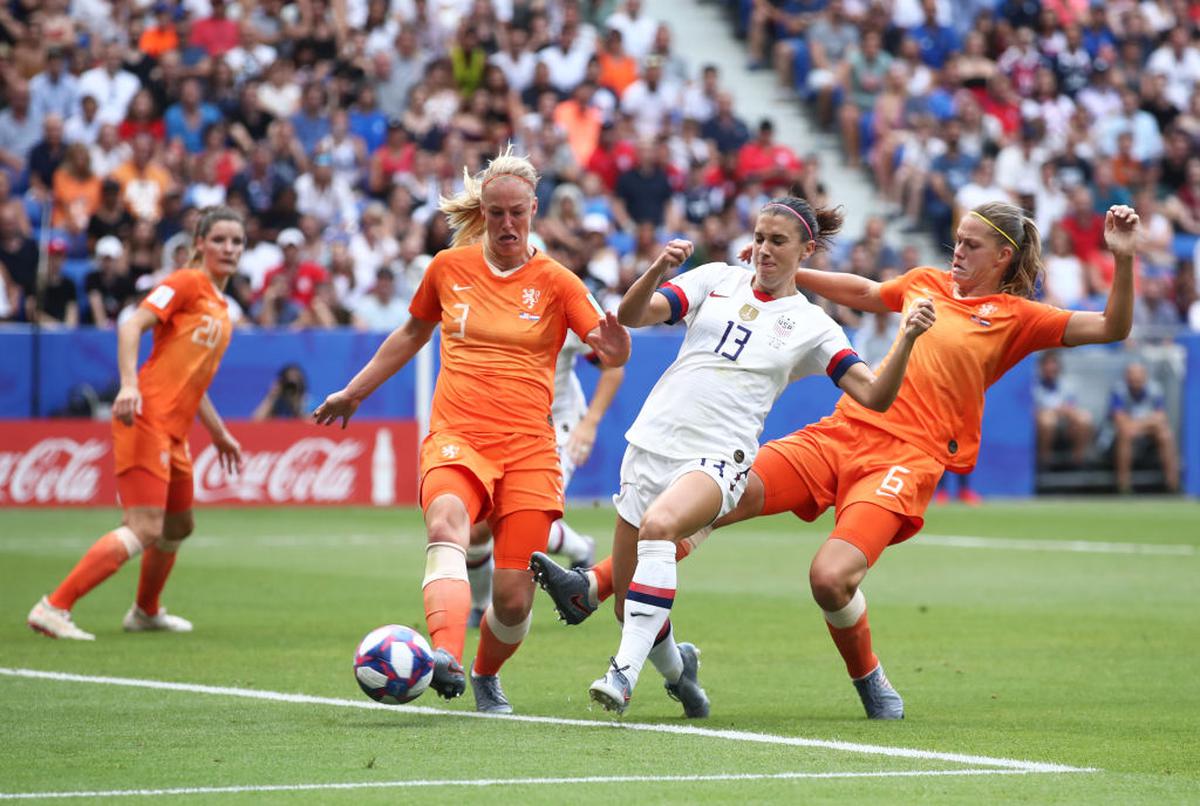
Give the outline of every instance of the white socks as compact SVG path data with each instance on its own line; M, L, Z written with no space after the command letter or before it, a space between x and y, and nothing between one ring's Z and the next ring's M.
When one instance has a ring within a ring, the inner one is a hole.
M494 566L493 551L493 543L490 539L486 544L469 546L466 553L467 576L470 585L472 609L484 610L488 608L491 602L492 594L492 583Z
M639 675L655 641L668 619L676 591L676 548L672 541L643 541L638 543L638 562L626 597L621 645L614 659L618 668L622 667L631 687L635 686Z
M674 684L678 682L683 672L683 660L673 634L673 628L668 618L660 638L657 639L649 653L649 659L668 684Z
M591 552L590 542L567 524L564 519L560 518L551 525L547 543L547 552L551 554L563 554L573 563L583 562L587 560Z

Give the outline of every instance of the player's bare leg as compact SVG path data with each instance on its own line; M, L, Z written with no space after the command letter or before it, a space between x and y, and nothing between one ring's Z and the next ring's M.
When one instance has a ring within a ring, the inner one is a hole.
M192 509L179 512L167 513L163 520L162 535L160 539L147 545L143 554L138 586L135 602L123 618L123 629L128 632L156 631L177 632L191 632L194 625L188 620L176 615L169 614L160 602L160 597L174 565L180 545L194 530L194 519Z

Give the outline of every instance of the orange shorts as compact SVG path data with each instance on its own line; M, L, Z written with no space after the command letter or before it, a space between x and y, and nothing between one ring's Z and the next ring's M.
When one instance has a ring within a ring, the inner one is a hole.
M424 489L425 476L434 468L454 467L463 469L477 480L486 496L477 517L493 523L511 513L523 510L551 512L557 519L563 512L563 485L554 436L550 433L543 437L524 434L503 435L438 432L427 436L421 447L420 470L422 482L421 500L423 509L428 505Z
M127 426L114 419L112 423L115 465L119 497L122 507L156 507L173 513L191 510L193 499L192 463L187 439L177 439L153 428L141 418L135 418L133 426Z
M938 461L914 446L870 425L853 422L834 414L780 439L765 443L756 458L751 470L762 479L765 495L762 515L791 511L803 520L812 521L833 505L838 519L850 504L869 503L902 516L902 525L890 543L902 542L917 533L923 525L923 516L945 467ZM865 551L873 563L872 552Z

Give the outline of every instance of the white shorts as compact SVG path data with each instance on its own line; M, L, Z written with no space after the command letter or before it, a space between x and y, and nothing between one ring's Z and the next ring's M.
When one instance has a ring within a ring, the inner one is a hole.
M570 424L555 422L556 445L562 473L563 490L568 488L576 466L566 449L572 430L574 426Z
M656 498L680 477L689 472L699 471L707 474L716 482L722 493L721 507L713 519L715 521L735 508L746 488L750 463L741 469L725 460L712 458L682 459L667 458L629 444L624 455L620 471L620 491L613 496L613 502L620 517L635 527L639 527L646 511Z

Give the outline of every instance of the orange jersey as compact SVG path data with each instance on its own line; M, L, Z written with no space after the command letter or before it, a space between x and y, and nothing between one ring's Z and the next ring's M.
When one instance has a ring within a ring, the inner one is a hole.
M137 375L143 402L143 417L152 426L178 439L186 439L202 398L214 375L231 337L231 325L226 301L202 270L184 269L176 271L148 294L140 307L153 313L160 322L154 329L152 353Z
M583 339L599 324L603 314L580 279L559 263L539 252L521 268L500 277L486 263L479 244L444 250L431 261L410 306L410 313L418 319L441 322L441 364L431 412L431 432L552 434L550 418L556 361L569 328Z
M962 299L955 297L949 272L921 266L881 285L882 301L894 311L905 311L920 297L932 299L938 316L935 325L915 342L899 394L890 408L882 413L867 409L843 394L835 413L852 420L869 423L919 448L959 473L971 470L978 456L985 390L1024 357L1035 351L1060 346L1071 312L1005 293Z

